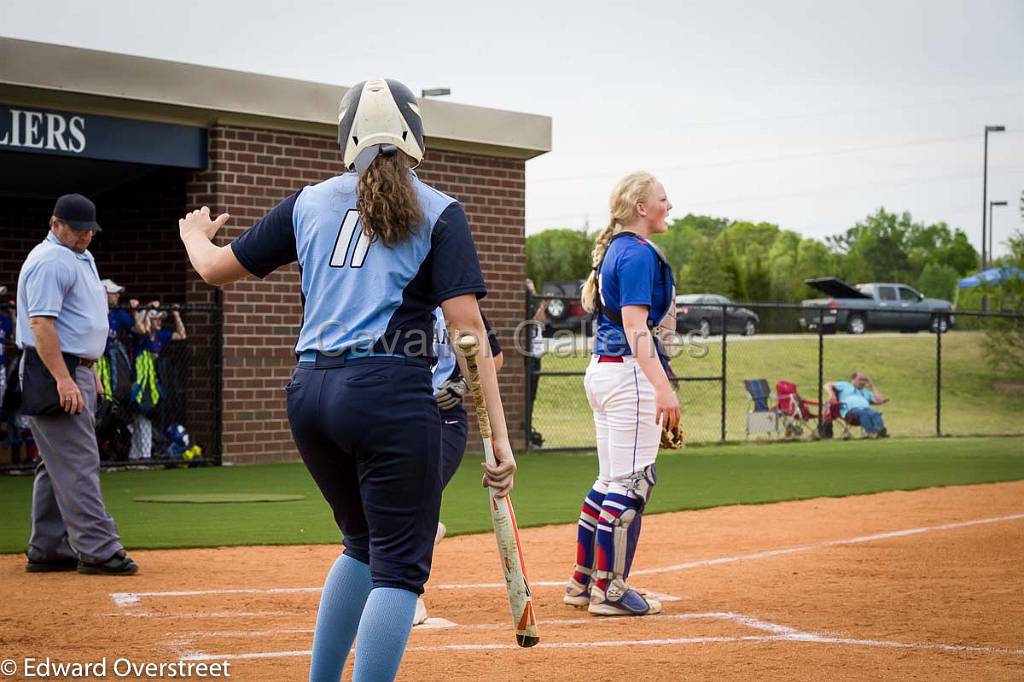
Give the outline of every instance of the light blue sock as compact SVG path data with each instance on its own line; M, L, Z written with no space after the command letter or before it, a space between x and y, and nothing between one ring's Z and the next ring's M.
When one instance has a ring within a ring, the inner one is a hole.
M395 677L405 650L414 614L417 595L410 591L398 588L380 587L372 590L367 598L358 630L353 682L391 682Z
M338 558L329 572L325 581L320 602L315 629L309 680L313 682L338 682L340 678L359 625L364 605L372 587L369 566L344 554Z

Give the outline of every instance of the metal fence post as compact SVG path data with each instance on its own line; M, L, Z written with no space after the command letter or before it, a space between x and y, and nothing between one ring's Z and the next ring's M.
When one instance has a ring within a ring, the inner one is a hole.
M824 329L823 327L824 313L824 308L819 308L818 333L818 368L817 397L819 410L818 415L818 428L819 436L821 433L824 414L823 393L824 376L823 378Z
M936 435L942 437L941 420L941 389L942 367L942 362L941 358L942 348L941 317L937 324L935 332L936 336Z
M727 306L722 305L722 326L721 381L721 441L725 442L727 438L726 426L727 418L727 345Z
M532 449L531 436L532 431L533 393L533 383L536 379L533 375L533 359L529 356L524 356L524 374L525 378L524 387L525 391L524 400L525 414L523 419L525 447L528 450ZM532 296L528 288L525 293L525 311L524 318L528 323L532 321ZM533 340L532 335L536 329L532 325L528 325L526 344L527 352L532 355L533 349Z
M213 358L214 412L215 465L221 465L223 461L223 375L224 368L223 357L223 327L224 323L223 300L223 290L219 287L215 289L214 300L214 339L212 352Z

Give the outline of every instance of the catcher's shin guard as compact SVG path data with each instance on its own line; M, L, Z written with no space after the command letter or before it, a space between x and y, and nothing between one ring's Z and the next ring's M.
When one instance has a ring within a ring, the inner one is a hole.
M635 516L628 526L625 535L625 540L626 548L623 572L622 575L623 579L628 579L630 573L640 534L642 524L643 514L638 511Z
M631 568L637 545L641 526L641 517L656 482L656 472L653 463L622 481L626 493L608 492L603 506L597 541L598 546L595 576L603 590L614 577L625 580Z
M656 483L656 465L652 464L632 476L630 491L635 495L639 505L627 519L627 511L619 516L619 521L614 530L614 537L616 557L615 566L616 573L624 579L628 578L637 546L642 525L643 512L651 497L652 491Z

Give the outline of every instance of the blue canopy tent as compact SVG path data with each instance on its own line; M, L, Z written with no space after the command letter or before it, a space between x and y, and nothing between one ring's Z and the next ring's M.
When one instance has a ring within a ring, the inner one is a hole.
M1001 267L991 268L959 280L958 288L971 288L986 285L998 285L1010 279L1024 279L1024 270L1014 266L1005 266Z

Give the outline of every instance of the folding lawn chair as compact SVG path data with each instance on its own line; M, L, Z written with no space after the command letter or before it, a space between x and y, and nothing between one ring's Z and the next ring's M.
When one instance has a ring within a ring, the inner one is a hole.
M783 431L787 439L795 439L802 438L808 430L812 438L817 437L817 413L811 411L811 407L819 407L818 401L803 399L799 394L797 387L794 383L786 381L779 381L775 384L777 400L776 411Z
M744 380L745 389L752 402L752 407L748 412L746 424L746 435L748 439L753 434L764 433L773 434L778 432L778 416L775 410L771 407L770 402L773 396L770 391L769 384L765 378L755 380Z

